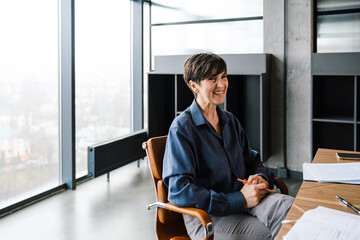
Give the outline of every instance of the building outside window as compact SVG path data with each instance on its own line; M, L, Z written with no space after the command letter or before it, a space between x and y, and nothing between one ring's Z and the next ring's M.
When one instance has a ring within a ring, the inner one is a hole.
M54 187L60 185L59 164L59 97L58 66L58 0L14 0L14 1L0 1L0 99L0 209Z
M63 186L60 141L61 97L66 95L61 94L60 83L60 35L60 24L62 1L54 0L31 0L0 1L0 81L1 85L0 94L0 210L11 208L17 203L22 202ZM101 1L77 0L74 5L67 5L74 11L75 25L75 118L76 178L87 175L87 146L123 136L131 132L131 76L130 72L131 50L131 1L123 1L109 0ZM70 45L66 52L71 52ZM69 164L72 159L65 159ZM72 31L69 27L67 35Z

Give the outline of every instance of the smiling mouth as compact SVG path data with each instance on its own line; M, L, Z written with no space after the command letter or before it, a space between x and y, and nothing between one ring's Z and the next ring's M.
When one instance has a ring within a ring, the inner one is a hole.
M224 91L217 91L213 92L215 95L220 95L224 94Z

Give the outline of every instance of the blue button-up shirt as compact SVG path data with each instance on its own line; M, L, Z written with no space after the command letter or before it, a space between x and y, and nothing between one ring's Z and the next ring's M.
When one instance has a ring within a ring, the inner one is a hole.
M269 187L272 188L273 182L263 165L259 154L251 149L246 135L240 123L232 114L217 107L221 131L221 137L205 118L198 106L195 100L188 108L174 120L169 130L164 157L163 166L163 177L165 184L169 189L168 200L174 204L181 207L194 207L202 209L212 215L228 215L240 212L245 209L245 199L240 191L243 185L236 178L247 179L249 175L258 174L264 177L269 183Z

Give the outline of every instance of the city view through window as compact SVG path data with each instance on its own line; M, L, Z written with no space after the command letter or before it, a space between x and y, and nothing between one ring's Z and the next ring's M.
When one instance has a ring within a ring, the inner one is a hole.
M59 0L15 0L0 2L0 146L0 209L60 185L61 181L60 136L60 122L59 41ZM117 138L129 133L131 128L131 107L130 54L131 50L130 27L130 1L107 0L103 1L87 0L77 0L75 4L75 93L76 177L87 175L87 149L90 145Z
M58 5L57 0L36 0L32 1L20 0L13 1L0 1L0 8L0 99L0 207L12 201L19 200L27 196L44 190L59 185L59 116L58 67Z
M130 27L130 1L107 0L103 1L93 0L77 0L75 6L75 79L76 141L76 168L77 178L87 174L88 167L87 162L87 146L117 138L129 133L131 129L130 118L131 111L130 94L130 54L131 50Z

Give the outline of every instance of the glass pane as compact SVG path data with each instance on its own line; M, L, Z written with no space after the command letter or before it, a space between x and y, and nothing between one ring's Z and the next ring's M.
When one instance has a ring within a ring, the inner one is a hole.
M360 8L360 0L318 0L317 3L317 8L319 12L324 11L340 10L344 10L351 9Z
M75 88L76 96L76 167L77 177L87 174L87 147L90 145L115 138L130 133L130 38L130 1L106 0L77 0L75 3L75 29L76 33L75 48L76 84Z
M152 56L161 55L193 54L200 52L213 52L217 54L234 53L232 54L245 53L263 53L263 20L257 20L255 21L225 22L220 23L200 24L177 25L173 25L152 27ZM211 29L211 33L209 33L209 29Z
M354 13L352 14L326 15L322 16L318 16L318 23L317 46L317 52L321 53L328 52L360 52L360 13Z
M252 0L251 3L247 0L195 0L154 0L151 8L152 14L152 24L183 21L188 21L210 19L238 18L258 16L263 16L263 0Z
M14 0L12 1L0 1L0 100L0 208L4 207L59 185L59 138L58 65L58 0Z

